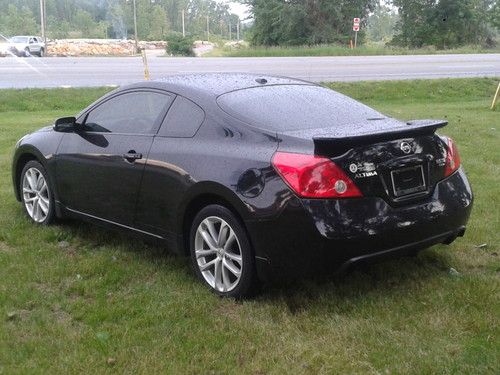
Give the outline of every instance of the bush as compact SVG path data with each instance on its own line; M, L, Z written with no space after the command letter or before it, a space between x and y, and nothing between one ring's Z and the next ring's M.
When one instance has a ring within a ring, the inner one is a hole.
M171 34L167 39L168 45L167 43L166 51L168 54L176 56L194 56L193 46L194 40L190 37L183 37L182 34Z

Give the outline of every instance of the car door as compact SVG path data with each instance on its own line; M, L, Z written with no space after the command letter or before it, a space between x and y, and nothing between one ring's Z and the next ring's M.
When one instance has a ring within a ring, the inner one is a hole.
M38 53L40 51L37 48L37 42L36 42L34 37L30 37L29 40L29 44L28 49L29 47L30 54Z
M174 227L178 219L176 209L179 203L184 197L184 193L193 182L188 172L194 168L192 154L199 145L195 143L194 136L205 120L205 113L202 108L190 100L181 96L177 96L154 139L145 168L137 205L135 227L151 233L159 235L168 239L173 235Z
M60 201L67 209L127 226L132 226L138 192L146 159L158 128L174 98L166 92L151 90L135 90L118 94L97 105L78 119L83 123L81 131L65 134L58 149L56 168L57 181Z
M33 47L35 52L38 54L40 53L42 45L41 38L37 37L34 37L34 43Z

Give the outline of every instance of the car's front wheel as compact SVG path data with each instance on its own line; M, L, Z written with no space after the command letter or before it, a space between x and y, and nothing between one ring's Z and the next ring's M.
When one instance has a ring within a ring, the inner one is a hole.
M257 282L253 251L246 231L239 219L228 209L219 205L211 205L202 209L196 216L192 224L190 236L190 246L193 268L200 279L213 291L220 296L236 298L245 298L254 292Z
M24 57L30 57L31 55L30 50L27 46L24 50Z
M55 211L53 195L47 173L44 167L37 161L29 161L24 167L21 174L20 185L22 201L25 210L28 216L36 223L46 225L51 223L54 219Z
M45 56L45 52L44 48L41 48L39 53L38 55L39 57L43 57Z

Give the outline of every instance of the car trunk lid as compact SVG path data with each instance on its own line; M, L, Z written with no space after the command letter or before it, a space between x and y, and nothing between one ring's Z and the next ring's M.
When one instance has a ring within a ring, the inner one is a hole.
M404 122L389 118L368 119L370 126L366 123L343 127L342 129L330 128L305 129L299 131L285 132L281 135L288 137L312 140L314 145L314 153L319 156L328 157L343 169L365 196L378 196L395 205L402 204L427 197L433 190L435 185L443 176L446 157L446 149L443 141L435 134L436 130L447 125L447 121L435 120L424 120Z

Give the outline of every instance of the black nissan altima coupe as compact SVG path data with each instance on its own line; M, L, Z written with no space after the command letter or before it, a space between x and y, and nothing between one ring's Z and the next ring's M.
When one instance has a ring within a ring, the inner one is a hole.
M204 284L221 296L243 297L251 293L260 281L301 277L335 270L361 260L412 253L438 243L450 243L464 234L474 199L455 144L449 137L436 134L447 122L432 120L403 122L389 117L332 90L307 82L278 77L237 74L207 74L174 77L152 82L143 82L118 89L98 100L75 117L60 118L55 124L23 137L17 144L12 169L16 196L33 222L47 225L57 218L75 217L165 241L168 248L191 257L194 270Z

